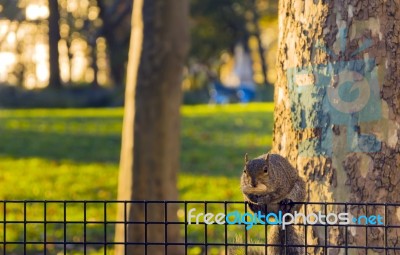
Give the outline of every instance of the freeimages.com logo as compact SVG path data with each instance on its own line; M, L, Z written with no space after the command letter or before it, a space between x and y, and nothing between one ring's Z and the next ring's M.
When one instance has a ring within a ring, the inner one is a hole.
M255 225L281 225L283 230L285 229L287 225L299 224L300 223L308 225L322 224L323 225L348 225L352 224L365 225L384 225L384 218L380 215L368 215L370 216L363 215L356 217L353 216L349 213L334 213L322 214L321 212L308 214L307 215L295 211L294 214L290 213L284 213L280 210L277 215L276 213L262 214L260 211L256 213L242 213L236 210L227 214L221 213L216 214L212 213L201 213L195 214L196 208L189 209L188 218L188 224L192 224L193 219L196 225L202 222L208 225L214 224L225 225L223 224L234 225L246 225L246 229L249 230Z

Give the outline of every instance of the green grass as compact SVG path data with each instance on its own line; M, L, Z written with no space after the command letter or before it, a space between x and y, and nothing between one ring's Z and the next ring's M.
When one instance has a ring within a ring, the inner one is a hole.
M122 122L122 109L77 109L57 110L0 110L0 199L31 200L55 200L103 200L116 199L118 167ZM181 200L242 200L239 185L239 178L243 164L243 156L247 152L252 158L269 150L273 123L273 104L256 103L246 105L211 106L207 105L182 107L182 137L181 170L179 175L178 186ZM82 214L82 205L70 205L68 215L72 219ZM21 208L7 208L7 217L20 217ZM101 220L101 209L93 206L93 218ZM56 238L62 238L62 226L54 225ZM48 215L50 218L57 215L61 205L54 205L56 212ZM108 216L111 220L115 212L115 208L111 207ZM18 233L15 229L15 237L7 236L18 240ZM0 207L0 220L4 216ZM93 235L98 231L93 227Z

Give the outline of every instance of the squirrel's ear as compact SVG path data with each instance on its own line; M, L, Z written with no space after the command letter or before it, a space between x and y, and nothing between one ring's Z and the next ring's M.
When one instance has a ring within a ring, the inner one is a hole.
M249 160L248 158L248 154L246 152L245 157L245 164L247 164Z
M270 154L268 153L266 156L265 160L268 164L269 161L269 158Z

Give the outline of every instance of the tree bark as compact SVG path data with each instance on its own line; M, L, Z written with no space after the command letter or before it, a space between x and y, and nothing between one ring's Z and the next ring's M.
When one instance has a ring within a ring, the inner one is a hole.
M49 83L48 87L53 88L60 88L62 84L61 83L60 75L59 58L58 44L60 40L60 30L59 25L60 17L58 1L56 0L49 0L49 58L49 68L50 74L49 79Z
M188 26L188 2L184 0L152 1L135 0L132 18L132 29L125 100L125 112L124 117L118 195L118 200L177 200L177 173L179 166L180 140L180 115L179 111L182 97L181 86L181 78L184 61L188 50L189 39ZM164 221L164 216L169 221L177 221L177 207L173 204L147 204L147 208L143 205L128 203L125 209L121 203L118 212L118 220L140 221L144 222L145 218L144 212L147 211L147 221ZM179 226L175 224L165 225L148 224L147 229L147 254L164 254L164 246L150 244L156 242L180 242ZM128 224L127 229L127 240L125 240L124 225L122 224L116 227L116 242L145 242L145 224ZM121 245L116 247L116 254L123 254L126 248L128 254L144 254L144 245ZM182 247L168 245L168 254L182 254ZM167 236L163 235L166 226Z
M100 10L99 14L103 22L103 25L100 32L105 38L107 42L107 48L110 64L111 75L115 85L119 87L123 86L124 83L127 58L127 50L129 42L130 27L127 22L131 20L131 10L132 0L123 0L113 1L113 5L107 5L105 0L98 0L97 3ZM128 37L128 40L124 39Z
M281 0L279 11L279 27L278 78L275 91L275 120L273 150L289 159L308 183L308 200L319 202L400 202L400 171L400 145L399 141L400 117L400 57L399 40L400 24L397 20L400 16L400 10L394 1L351 1L337 0L325 1ZM341 228L329 226L327 244L343 245L347 238L348 245L373 246L385 246L384 229L380 227L371 228L357 227ZM385 215L384 206L349 206L348 210L352 215L375 214ZM307 244L325 244L324 227L307 227ZM400 209L388 206L386 214L386 224L399 225ZM387 228L387 248L393 247L399 243L400 229ZM327 212L340 212L346 210L345 206L327 206ZM324 206L307 206L307 212L325 211ZM366 249L349 249L349 254L366 254ZM308 248L309 254L319 254L325 252L321 249ZM338 254L344 250L330 248L328 254ZM386 252L382 249L373 251L380 255ZM393 250L386 254L396 254Z
M265 57L265 53L260 33L259 19L260 20L257 8L256 1L252 0L251 3L252 4L251 8L253 13L254 33L255 36L257 40L258 48L262 70L263 76L263 85L264 85L268 86L268 82L267 75L268 71L267 64Z

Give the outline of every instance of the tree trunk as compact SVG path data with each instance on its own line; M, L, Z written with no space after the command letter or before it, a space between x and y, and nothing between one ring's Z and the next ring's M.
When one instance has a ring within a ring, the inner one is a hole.
M180 115L179 111L182 97L181 86L181 77L183 65L188 49L188 2L183 0L153 1L135 0L132 18L132 29L125 100L125 109L119 181L118 200L177 200L178 196L176 184L179 165L180 139ZM164 246L150 245L155 242L181 242L178 225L151 224L147 225L147 239L146 241L144 224L131 224L127 226L127 237L125 241L124 224L116 227L116 242L147 242L147 254L164 254ZM177 221L177 207L173 204L160 205L148 204L147 206L128 203L126 208L121 204L118 211L118 220L145 221L144 213L147 209L147 221L164 221L164 216L169 221ZM144 245L116 246L116 254L123 254L126 248L128 254L144 254ZM168 245L168 254L182 254L182 247ZM167 236L164 236L166 226Z
M400 171L400 145L399 141L400 117L400 51L399 47L400 17L400 10L394 1L346 1L338 0L326 1L280 0L279 16L278 80L275 91L275 121L273 150L289 159L308 183L308 200L319 202L400 202ZM349 227L347 233L345 228L329 227L327 244L344 245L346 238L349 245L385 246L384 228ZM353 215L374 214L386 215L383 206L353 206L346 209ZM324 227L308 227L307 244L325 244ZM388 206L386 214L387 225L399 225L400 209ZM393 247L399 243L400 228L387 228L387 248ZM338 212L346 210L345 206L328 206L328 212ZM322 206L307 206L307 212L316 211L325 211ZM349 249L349 254L366 254L366 249ZM311 255L322 253L322 249L307 248ZM329 254L338 254L345 250L331 249ZM385 250L373 250L381 255ZM387 254L396 254L393 250Z
M129 39L130 29L127 22L131 20L130 16L132 12L131 10L132 0L123 0L113 1L112 5L107 5L105 0L98 0L97 3L100 10L99 14L103 22L101 33L105 38L107 42L107 50L110 61L110 67L111 75L115 85L119 87L123 86L127 59L127 50L129 42L125 37Z
M60 16L58 2L57 0L49 0L49 66L50 72L49 83L48 87L55 88L60 88L61 86L60 72L59 61L59 57L58 44L60 40L60 30L59 26Z
M264 85L268 86L268 82L267 75L268 71L267 64L265 57L265 53L260 33L259 19L260 20L257 8L256 2L257 1L253 0L251 2L252 6L251 7L253 13L254 33L255 38L256 36L258 47L258 51L259 53L262 70L263 78L263 85Z
M91 66L94 74L93 76L93 80L91 86L93 88L97 88L99 87L98 76L98 72L99 70L97 62L97 47L96 38L90 38L89 41L91 48L90 54L91 56Z

